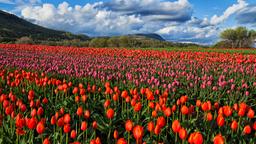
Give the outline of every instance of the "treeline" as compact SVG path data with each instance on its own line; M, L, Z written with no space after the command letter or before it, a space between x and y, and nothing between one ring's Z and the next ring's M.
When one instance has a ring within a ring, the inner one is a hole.
M8 42L3 39L2 40L0 36L0 42L5 43L15 43L22 44L20 43L33 44L39 44L55 46L57 45L62 46L66 46L87 47L114 47L135 48L157 48L178 47L199 47L199 45L195 44L179 43L175 43L166 41L162 41L149 38L140 37L124 36L117 36L115 37L103 37L91 38L87 40L74 39L70 40L62 40L56 41L44 40L46 41L38 40L34 40L33 38L29 37L22 37L13 41L13 40Z
M221 41L220 41L214 45L214 47L223 48L249 48L254 47L255 42L256 38L256 31L254 30L250 30L245 27L238 27L234 29L227 29L220 33L220 35Z

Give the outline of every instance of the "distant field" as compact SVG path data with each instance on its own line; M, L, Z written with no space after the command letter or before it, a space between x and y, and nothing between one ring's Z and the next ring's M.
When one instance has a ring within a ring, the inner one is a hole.
M251 54L256 54L256 48L240 49L239 48L235 49L215 48L195 48L197 47L189 48L173 47L171 48L140 48L138 49L149 50L157 50L164 51L162 50L171 51L189 51L194 52L192 51L207 52L212 52L229 53L234 53Z

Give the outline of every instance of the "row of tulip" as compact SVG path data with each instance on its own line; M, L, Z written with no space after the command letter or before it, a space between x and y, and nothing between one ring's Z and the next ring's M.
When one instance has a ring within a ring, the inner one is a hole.
M255 55L229 54L210 52L183 52L144 50L110 49L55 47L31 45L0 45L0 134L0 140L4 143L89 143L93 144L104 143L115 143L120 144L125 143L187 143L195 144L210 143L254 143L256 139L256 125L254 113L256 107L255 103L256 87L256 72Z
M255 100L249 97L243 98L245 100L231 105L221 101L204 101L185 95L178 97L170 97L168 91L152 90L147 88L124 90L119 89L118 86L113 86L107 81L103 87L99 87L89 83L74 83L49 77L43 73L41 74L17 70L11 71L5 69L0 72L1 79L0 84L1 88L0 107L1 140L5 143L38 143L42 140L44 144L51 143L98 143L115 143L119 144L128 143L171 143L185 143L200 144L213 142L217 144L224 143L237 143L235 142L252 143L256 141L256 127L254 107Z

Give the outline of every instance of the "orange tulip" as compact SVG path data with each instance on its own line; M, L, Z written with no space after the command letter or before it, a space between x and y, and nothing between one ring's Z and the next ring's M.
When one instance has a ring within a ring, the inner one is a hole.
M174 120L172 124L172 130L176 133L178 133L181 128L181 126L178 120Z
M118 137L118 132L119 131L115 130L113 135L114 139L117 139Z
M133 122L131 120L127 120L125 124L125 127L126 131L131 131L133 127Z
M133 135L136 140L138 140L142 139L144 131L143 133L143 127L139 125L136 125L133 129Z
M171 111L172 111L170 107L169 107L165 109L164 112L164 113L166 117L170 117L171 113Z
M213 140L214 144L224 144L225 141L221 134L219 134L215 136Z
M183 128L182 127L179 131L179 135L180 139L185 140L187 136L187 131Z
M217 123L219 127L220 125L220 127L224 125L225 123L225 118L221 115L220 114L217 118Z
M207 121L211 121L213 118L213 116L209 111L206 116Z
M83 112L83 108L81 106L79 107L78 108L76 113L78 116L82 116Z
M116 143L117 144L127 144L127 141L123 138L119 138Z
M238 127L238 124L236 120L234 120L231 124L231 129L234 131L236 131Z
M150 121L147 126L148 131L151 132L154 130L154 122L152 121Z
M65 124L66 122L66 124L70 123L71 119L70 114L65 114L63 118Z
M253 109L249 109L247 115L247 117L251 119L254 118L254 110Z
M166 122L165 118L162 116L160 117L158 117L157 121L157 125L161 128L165 126Z
M183 115L187 115L189 112L189 111L188 107L184 105L183 107L182 105L181 112Z
M81 124L81 130L84 131L87 129L87 122L85 121L84 120Z

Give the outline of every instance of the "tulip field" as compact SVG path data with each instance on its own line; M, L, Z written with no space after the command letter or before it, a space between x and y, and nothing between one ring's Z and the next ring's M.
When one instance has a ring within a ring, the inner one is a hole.
M256 143L256 119L255 115L256 105L256 55L255 50L248 50L243 54L243 49L237 50L198 50L172 50L105 48L85 48L16 44L0 44L0 143L7 144L11 143L24 144L80 144L196 144L252 144Z

